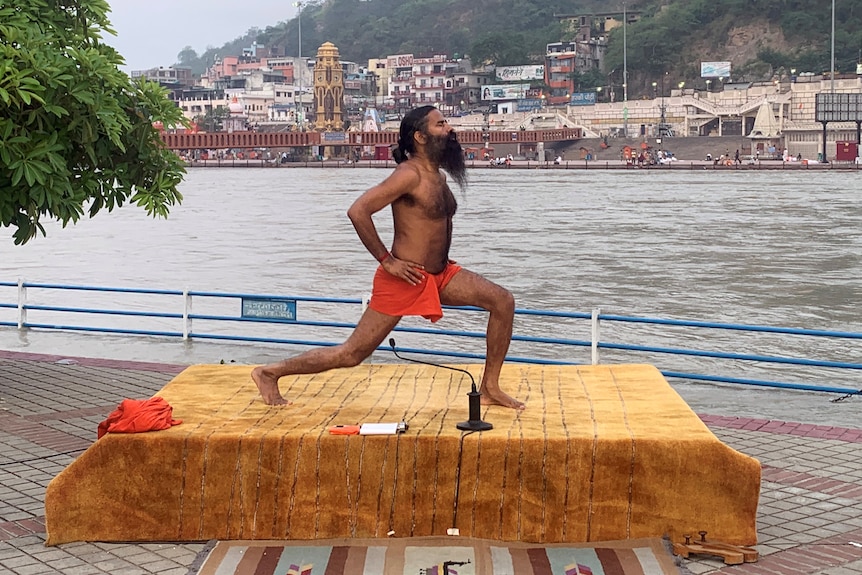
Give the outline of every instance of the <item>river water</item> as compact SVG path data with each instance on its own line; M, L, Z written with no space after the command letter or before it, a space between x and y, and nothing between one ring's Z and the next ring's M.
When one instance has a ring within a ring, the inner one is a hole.
M740 172L635 170L629 171L580 171L473 169L467 191L460 194L451 258L512 290L520 308L589 312L593 307L614 314L862 332L859 307L862 288L862 207L858 172ZM141 209L128 206L66 228L48 224L48 236L17 247L9 240L0 243L0 282L17 280L105 286L140 287L355 298L367 294L376 264L360 243L345 213L354 197L389 174L385 169L207 169L191 169L181 187L185 200L166 221L149 219ZM226 360L255 363L284 356L284 347L199 342L189 343L151 338L69 334L0 328L0 349L69 355L186 363ZM696 411L858 426L862 396L831 404L829 395L671 381ZM837 374L810 369L784 376L780 368L764 368L759 378L797 381L860 388L858 374ZM808 357L816 350L837 361L860 361L858 341L798 343L797 356ZM563 327L535 321L524 328L539 335L589 339L589 326ZM724 343L732 353L768 353L771 341L730 334ZM701 359L662 357L661 369L696 372ZM685 347L686 341L663 341L667 328L638 328L654 346ZM387 243L392 233L388 210L375 219ZM604 361L646 361L626 354L602 352ZM633 328L618 327L602 340L624 340ZM457 320L443 319L440 327L462 329ZM15 301L14 291L5 288L0 301ZM588 363L588 349L568 359ZM512 346L516 355L544 354ZM0 310L0 319L13 320L13 310ZM751 368L739 367L744 378Z

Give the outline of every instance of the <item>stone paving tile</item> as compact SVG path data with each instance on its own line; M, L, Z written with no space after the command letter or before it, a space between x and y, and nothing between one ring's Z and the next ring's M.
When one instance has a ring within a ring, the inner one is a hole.
M58 364L59 355L48 358L0 351L0 378L4 382L0 398L0 571L18 575L64 574L75 575L111 573L185 575L205 543L71 543L53 547L44 547L44 491L45 485L95 439L95 427L125 397L149 397L184 367L103 360L75 359L73 364ZM862 431L782 422L701 415L714 434L730 446L761 461L764 475L757 521L761 559L757 564L727 567L719 560L701 555L680 561L684 572L699 575L721 574L786 575L803 572L818 575L862 575L862 551L847 542L862 542Z

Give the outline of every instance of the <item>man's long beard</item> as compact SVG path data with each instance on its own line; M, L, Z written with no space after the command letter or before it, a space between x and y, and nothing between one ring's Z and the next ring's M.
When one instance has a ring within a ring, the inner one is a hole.
M452 177L462 189L465 188L467 181L467 173L464 153L462 147L458 141L457 136L455 132L451 132L448 136L431 137L429 144L426 149L430 160L435 163Z

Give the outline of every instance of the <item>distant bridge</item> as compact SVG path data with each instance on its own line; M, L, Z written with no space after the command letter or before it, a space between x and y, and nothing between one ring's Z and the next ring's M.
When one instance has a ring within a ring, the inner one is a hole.
M229 149L308 147L321 145L328 146L361 146L396 145L398 136L398 132L266 132L236 131L234 132L162 133L161 137L169 149L178 150L203 149ZM514 130L508 131L496 130L483 133L482 131L458 131L459 142L464 146L483 146L486 138L489 145L545 142L574 141L584 137L581 128L561 128L548 130Z

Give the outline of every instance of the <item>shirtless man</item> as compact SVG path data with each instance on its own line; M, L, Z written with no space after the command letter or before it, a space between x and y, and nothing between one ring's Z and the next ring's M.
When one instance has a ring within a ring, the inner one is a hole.
M254 369L252 376L265 402L271 405L290 404L279 392L278 379L288 375L317 373L335 368L356 366L373 353L404 315L421 315L433 322L442 317L442 305L477 306L490 312L486 335L486 361L480 389L482 404L524 409L524 404L500 390L498 381L502 365L511 340L515 304L511 292L474 273L463 269L448 258L452 234L452 220L457 208L457 202L446 181L442 168L462 187L466 184L466 170L463 151L452 128L436 107L424 106L413 110L405 116L401 124L397 149L392 152L398 166L388 178L359 197L348 210L348 215L365 247L380 263L375 275L370 303L350 337L343 344L310 350L298 356ZM387 250L374 225L372 215L390 205L394 223L394 236L391 251Z

